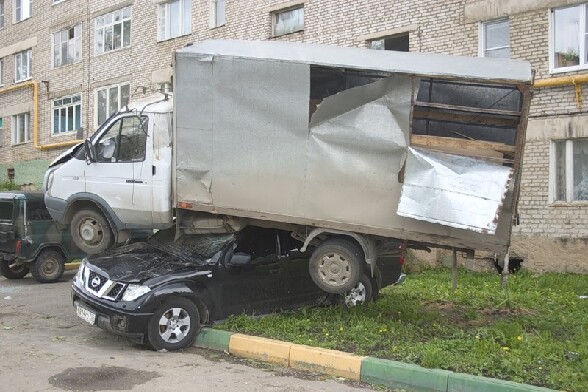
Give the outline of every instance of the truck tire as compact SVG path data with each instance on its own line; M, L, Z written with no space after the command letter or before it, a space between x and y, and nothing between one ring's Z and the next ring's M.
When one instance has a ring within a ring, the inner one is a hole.
M348 292L357 285L364 270L363 253L357 245L346 240L337 238L326 241L317 247L310 258L309 265L309 273L312 279L319 288L326 292L336 294L342 294Z
M21 279L25 277L29 272L29 268L25 265L21 265L10 267L11 261L4 260L0 260L0 272L5 278L10 279Z
M200 330L200 315L197 307L191 300L181 297L170 297L156 310L148 322L147 331L147 339L152 348L158 351L164 349L170 351L184 348L192 344L196 336Z
M89 255L99 253L111 247L114 241L114 237L109 224L107 220L102 213L92 208L85 208L75 213L72 219L70 228L72 239L77 247L83 252Z
M65 257L59 252L55 250L44 250L38 255L33 264L31 272L34 278L40 283L51 283L59 281L63 275L65 268Z

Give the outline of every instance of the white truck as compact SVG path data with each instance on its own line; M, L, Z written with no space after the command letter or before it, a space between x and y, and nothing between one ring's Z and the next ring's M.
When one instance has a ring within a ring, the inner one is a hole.
M129 230L169 228L175 224L178 233L236 231L247 225L283 228L315 249L308 268L318 286L331 293L346 292L358 282L361 268L375 266L376 244L389 238L404 240L410 246L442 247L468 251L481 250L507 255L517 206L527 117L531 98L532 74L530 64L516 60L463 57L424 53L407 53L284 42L203 41L174 52L173 93L136 99L105 122L90 138L53 161L45 175L45 201L54 220L70 224L74 241L85 253L97 253L127 239Z

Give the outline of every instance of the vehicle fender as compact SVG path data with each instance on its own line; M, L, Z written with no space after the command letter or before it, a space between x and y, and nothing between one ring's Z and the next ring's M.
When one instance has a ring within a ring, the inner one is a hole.
M100 209L112 228L116 239L118 239L118 232L129 227L125 227L128 225L123 224L114 211L108 204L106 201L96 194L82 192L71 195L67 200L64 215L67 224L71 224L71 218L75 212L73 209L74 204L81 202L88 202L93 204Z
M325 228L314 228L308 235L301 249L302 252L304 252L312 240L322 233L327 233L350 237L356 240L360 245L364 253L366 263L370 266L369 267L373 278L377 257L375 241L371 237L363 235L357 233Z
M157 307L164 302L168 298L176 296L184 297L193 301L197 304L198 308L201 313L201 319L203 324L207 324L214 319L216 308L214 299L207 287L201 283L185 280L168 283L154 289L152 293L153 300L157 303ZM206 306L206 314L202 314L203 310L202 305Z
M67 263L69 260L69 254L61 244L53 243L41 243L37 248L33 256L29 261L34 261L41 253L42 252L46 250L55 250L59 252L65 257Z

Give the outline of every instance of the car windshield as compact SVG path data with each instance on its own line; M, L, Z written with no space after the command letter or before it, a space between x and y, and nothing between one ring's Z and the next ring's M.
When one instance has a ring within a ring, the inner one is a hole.
M230 243L234 242L236 238L234 234L186 234L181 236L178 240L174 241L175 233L174 229L160 231L148 240L149 245L184 259L188 258L192 261L199 261L203 263L207 260L212 258L218 253L227 247Z

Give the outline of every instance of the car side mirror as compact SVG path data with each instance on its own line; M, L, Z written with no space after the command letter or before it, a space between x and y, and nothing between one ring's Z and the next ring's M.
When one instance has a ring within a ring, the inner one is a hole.
M238 253L233 254L230 260L229 265L234 266L242 266L250 263L251 259L251 255L244 253L240 252L236 252Z
M95 151L89 139L86 139L84 143L84 148L85 152L86 162L89 166L90 163L96 162Z

